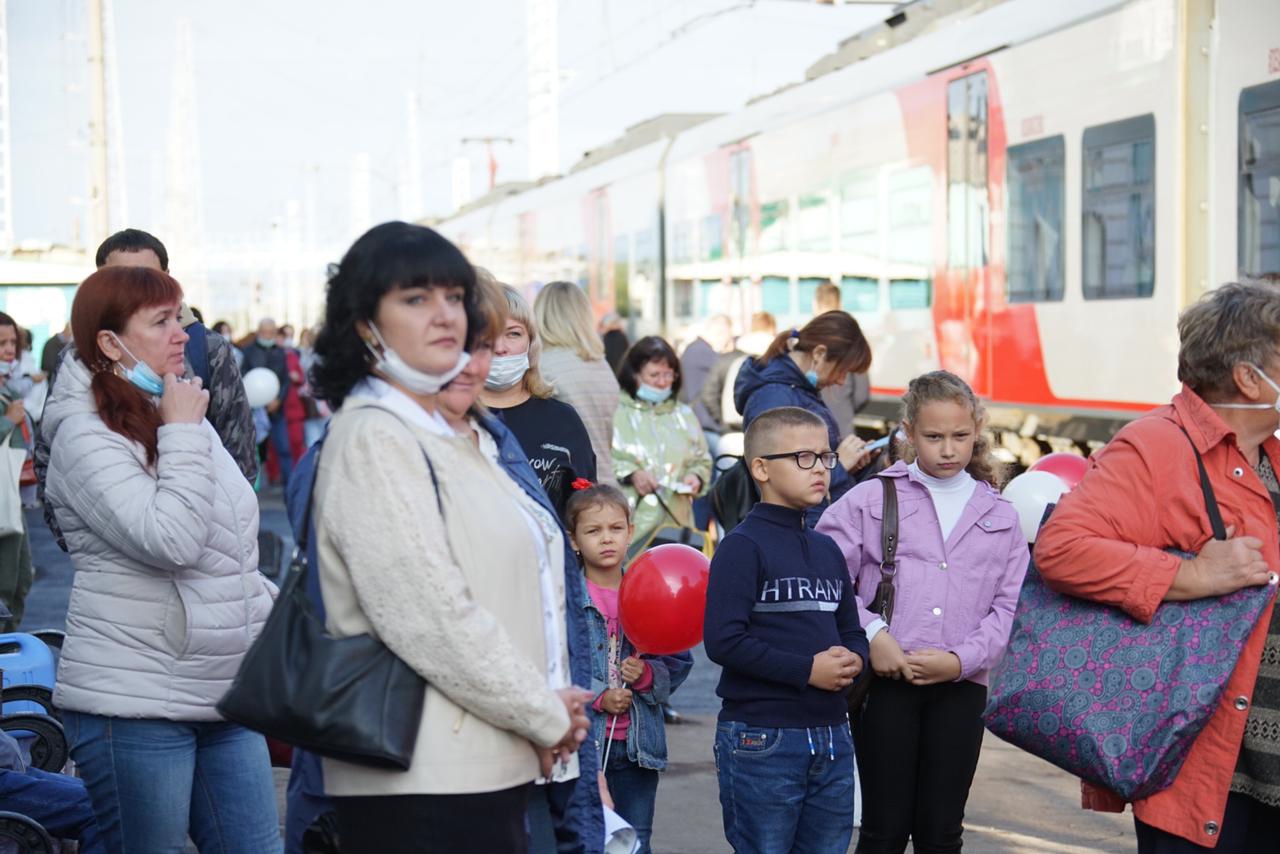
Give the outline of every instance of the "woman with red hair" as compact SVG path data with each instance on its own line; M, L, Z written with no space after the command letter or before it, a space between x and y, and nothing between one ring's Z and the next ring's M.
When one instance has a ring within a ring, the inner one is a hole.
M271 609L274 588L257 570L258 505L253 490L205 417L210 397L198 378L183 380L186 335L179 320L180 285L166 273L142 267L106 267L80 285L71 311L77 358L65 362L42 425L52 447L45 494L65 535L75 572L55 693L75 760L85 781L108 851L181 851L189 834L201 850L272 852L281 850L274 789L265 741L260 735L220 719L215 709Z

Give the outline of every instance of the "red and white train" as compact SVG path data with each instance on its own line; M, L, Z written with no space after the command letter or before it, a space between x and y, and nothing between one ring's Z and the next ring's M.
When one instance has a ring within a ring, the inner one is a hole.
M993 422L1008 437L1096 444L1137 413L1166 400L1176 389L1176 314L1209 288L1240 277L1280 272L1280 1L1266 0L933 0L906 5L882 25L856 36L810 70L810 79L720 116L667 116L639 125L614 144L590 153L566 175L540 184L500 188L437 226L501 279L530 288L560 278L581 283L600 312L617 310L637 334L674 333L712 313L727 312L740 327L754 311L770 311L783 326L807 320L817 284L834 281L873 345L873 414L890 417L909 377L940 367L959 373L991 402Z

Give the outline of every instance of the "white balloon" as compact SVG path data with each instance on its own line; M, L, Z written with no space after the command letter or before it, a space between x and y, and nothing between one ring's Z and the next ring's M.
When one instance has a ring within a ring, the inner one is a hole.
M267 406L270 402L278 397L280 390L280 382L275 373L266 367L260 367L249 371L243 377L243 382L250 407L255 409Z
M1012 479L1003 489L1003 497L1013 504L1018 513L1022 530L1028 543L1034 542L1046 508L1050 504L1056 503L1063 493L1070 491L1067 483L1054 474L1043 471L1027 471Z

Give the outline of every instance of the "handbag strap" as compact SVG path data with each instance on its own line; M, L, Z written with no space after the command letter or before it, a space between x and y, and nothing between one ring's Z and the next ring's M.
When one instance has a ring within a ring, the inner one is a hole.
M311 531L311 519L319 470L322 445L317 445L312 477L304 510L300 529L299 538L296 542L291 565L297 568L299 575L305 575L308 566L307 552ZM444 517L444 509L440 494L439 483L436 471L430 458L424 450L423 456L428 466L440 513Z
M890 477L876 476L883 486L881 543L882 547L882 560L880 564L881 583L893 586L897 570L896 555L899 539L899 518L896 485Z
M1227 540L1226 529L1221 516L1220 510L1201 455L1190 435L1180 423L1178 428L1183 432L1191 446L1197 463L1201 488L1206 505L1206 509L1214 539L1221 540Z

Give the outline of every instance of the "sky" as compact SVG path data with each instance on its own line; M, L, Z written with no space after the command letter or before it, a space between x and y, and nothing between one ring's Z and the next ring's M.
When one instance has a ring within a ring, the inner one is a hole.
M266 246L288 212L305 223L306 241L328 248L349 245L360 220L445 215L452 207L452 168L456 157L471 157L472 194L483 193L487 179L483 147L461 144L464 137L507 136L514 142L496 147L500 182L527 179L528 95L525 0L362 0L165 0L107 0L114 37L111 139L123 170L113 170L113 198L127 200L127 224L165 234L175 194L194 198L203 240L212 246ZM804 0L561 0L556 4L559 76L559 167L566 172L583 152L615 138L631 125L663 112L720 112L802 77L806 68L846 38L890 14L892 4L830 6ZM86 58L87 0L0 0L7 3L15 238L75 245L87 241L89 87ZM414 190L408 180L415 120L422 183ZM353 180L366 173L368 210L353 209ZM111 226L124 227L124 211L116 205Z

